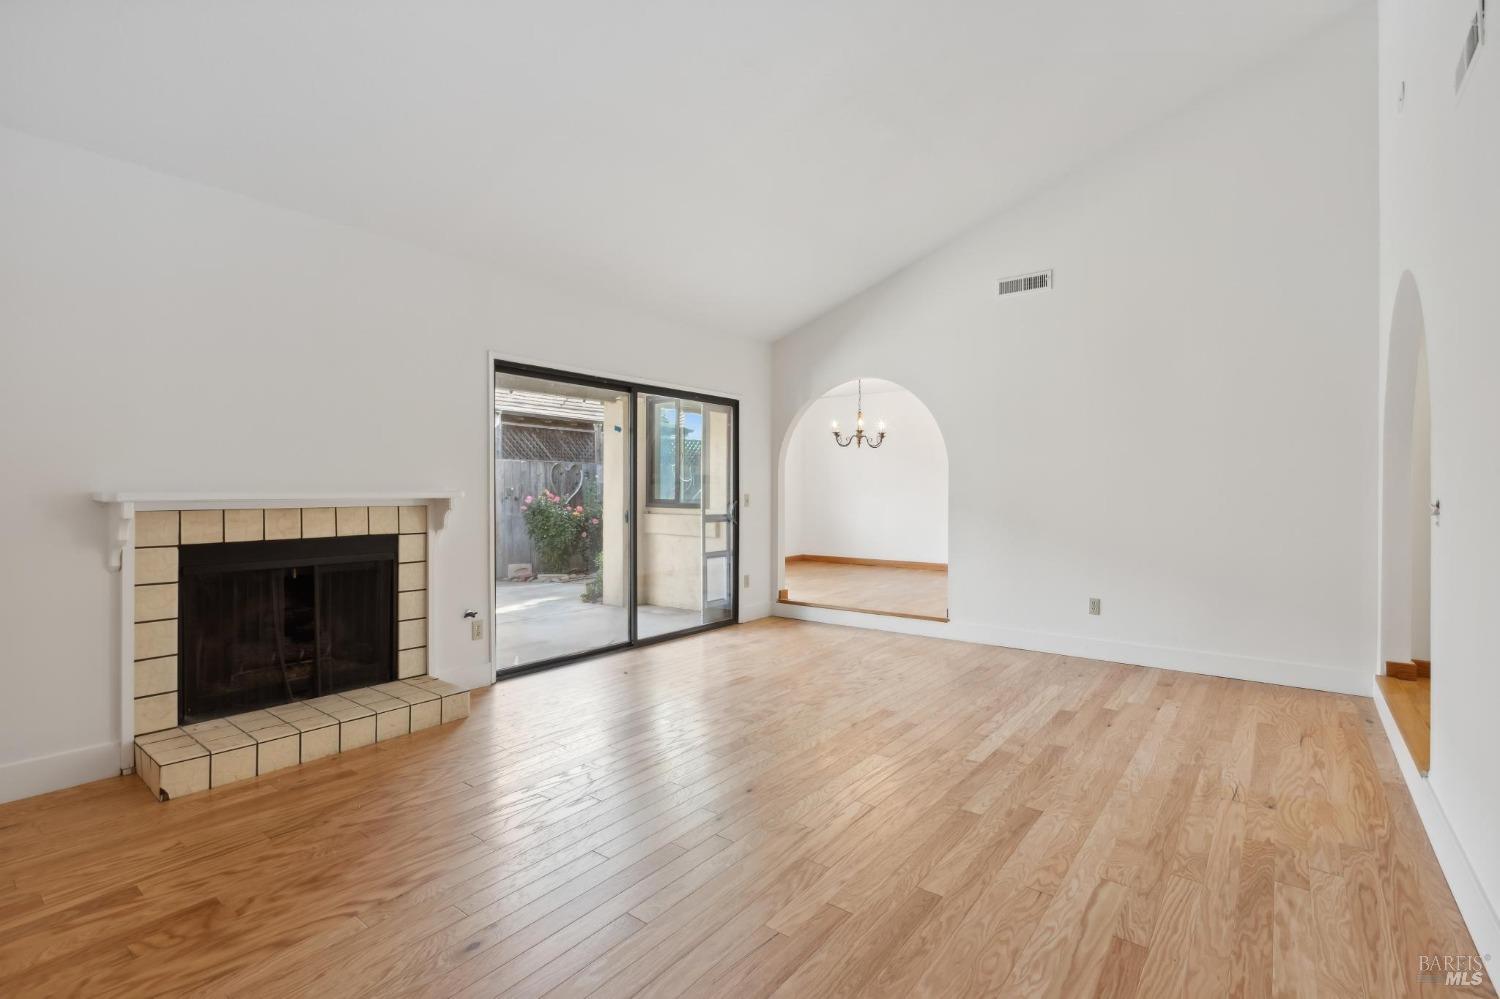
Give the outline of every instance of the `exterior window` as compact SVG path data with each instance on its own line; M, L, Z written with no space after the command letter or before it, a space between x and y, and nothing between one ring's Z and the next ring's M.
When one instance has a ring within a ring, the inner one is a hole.
M701 404L690 400L660 399L650 403L651 451L650 503L654 505L699 507L702 495L703 441L703 417Z

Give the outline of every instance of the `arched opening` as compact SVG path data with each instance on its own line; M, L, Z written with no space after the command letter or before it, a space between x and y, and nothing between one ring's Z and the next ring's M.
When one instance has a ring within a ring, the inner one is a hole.
M948 453L935 417L914 393L894 382L866 377L843 383L806 403L787 432L780 459L780 601L791 604L940 621L948 618ZM862 408L866 438L850 442Z
M1408 271L1399 283L1390 329L1383 414L1381 528L1381 648L1384 667L1378 685L1419 771L1426 773L1429 767L1431 716L1431 560L1433 531L1436 521L1431 471L1432 435L1430 388L1424 316L1415 280Z

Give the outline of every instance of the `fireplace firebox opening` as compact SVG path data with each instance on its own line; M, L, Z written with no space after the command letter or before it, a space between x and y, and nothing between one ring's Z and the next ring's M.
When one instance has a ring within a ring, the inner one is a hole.
M189 545L180 548L179 723L187 724L385 682L396 679L396 598L397 534Z

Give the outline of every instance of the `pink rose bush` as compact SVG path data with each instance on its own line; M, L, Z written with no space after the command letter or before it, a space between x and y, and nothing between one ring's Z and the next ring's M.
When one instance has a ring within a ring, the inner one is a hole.
M587 495L583 502L569 506L557 493L544 489L539 495L523 497L522 512L537 562L537 572L562 573L591 569L597 564L602 544L601 532L588 530L590 526L598 527L602 513L598 500Z

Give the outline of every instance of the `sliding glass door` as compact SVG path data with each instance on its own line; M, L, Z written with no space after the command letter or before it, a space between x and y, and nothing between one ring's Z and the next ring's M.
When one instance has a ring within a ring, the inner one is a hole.
M498 670L515 669L631 643L629 502L631 389L498 370L495 375L494 447L495 459L495 601L494 638Z
M493 638L498 672L532 668L734 621L737 616L737 406L733 401L498 362L494 378L495 612Z

